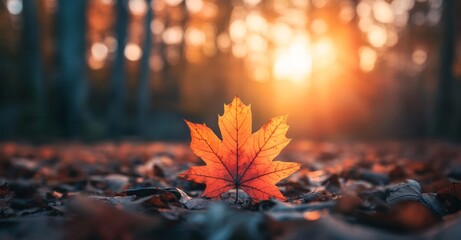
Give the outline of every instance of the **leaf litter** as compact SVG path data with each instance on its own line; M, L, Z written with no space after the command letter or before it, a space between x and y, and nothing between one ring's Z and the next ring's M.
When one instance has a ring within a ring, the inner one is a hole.
M287 200L271 199L256 201L240 189L237 204L235 188L215 198L201 197L206 186L182 179L178 175L194 165L200 165L200 161L184 143L137 143L133 142L84 144L74 143L62 143L43 145L0 143L0 239L42 239L45 235L57 239L117 239L124 238L147 239L303 239L432 239L457 239L461 234L461 150L459 145L440 142L390 142L369 144L359 143L339 143L294 141L280 154L279 159L302 164L300 170L276 185Z

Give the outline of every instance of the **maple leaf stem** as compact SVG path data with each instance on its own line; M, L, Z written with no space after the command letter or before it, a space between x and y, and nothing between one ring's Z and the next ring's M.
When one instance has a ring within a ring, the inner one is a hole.
M238 202L239 192L239 187L236 183L236 191L235 204L239 203Z

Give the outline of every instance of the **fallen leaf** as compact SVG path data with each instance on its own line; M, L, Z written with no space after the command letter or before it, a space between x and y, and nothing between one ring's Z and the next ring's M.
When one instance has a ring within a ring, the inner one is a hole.
M262 237L260 232L265 220L262 214L250 212L239 212L221 203L211 205L208 211L198 211L187 216L186 222L191 223L198 227L200 235L194 237L200 239L206 238L207 239L265 239L269 237Z
M349 171L345 174L347 179L351 179L362 180L369 182L376 185L385 185L389 183L389 178L386 174L373 172L373 171L362 169L356 169L354 168Z
M340 213L347 214L353 213L354 211L355 210L363 205L363 201L359 198L357 196L351 195L344 195L338 199L334 208L335 211Z
M421 201L422 196L421 192L421 188L419 183L411 179L404 182L402 182L393 186L388 189L387 188L387 193L386 202L392 205L393 204L404 201Z
M434 225L440 221L440 218L434 214L434 212L419 202L413 201L403 201L397 203L387 212L378 212L369 214L359 213L357 215L359 222L376 226L399 232L409 232L427 229L429 227Z
M422 199L424 203L428 206L435 212L440 216L443 216L449 213L445 206L442 203L437 197L437 194L433 193L423 193L422 195Z
M176 196L172 193L167 191L166 191L162 194L153 196L145 202L157 208L169 208L170 203L171 204L174 204L179 205L178 203L179 201Z
M461 179L461 166L454 166L456 167L452 167L447 175L447 176L451 178L458 179L458 180Z
M449 213L453 213L461 209L461 183L455 182L448 184L437 192L437 198L445 207Z
M319 202L303 204L295 204L277 201L278 200L271 200L274 204L270 209L266 210L266 214L273 219L280 221L292 220L301 219L306 219L306 215L307 211L312 213L315 212L320 213L320 211L331 209L335 206L335 202L333 201ZM309 213L310 217L315 217L310 214ZM315 220L313 219L307 219L308 220ZM318 219L321 216L317 216Z
M402 202L406 202L413 201L421 203L432 210L436 213L441 216L445 215L447 212L444 207L438 199L437 201L437 196L432 193L427 193L421 194L421 188L419 183L413 180L409 179L408 181L402 182L387 189L387 193L386 202L392 205Z
M0 186L0 210L6 209L9 205L10 200L13 198L14 194L15 193L11 191L6 183Z
M300 168L300 163L272 161L290 141L285 135L288 129L287 116L273 117L258 131L252 134L252 116L250 106L244 105L236 96L232 103L224 106L224 114L219 117L219 126L222 136L222 141L204 124L196 124L185 120L191 131L191 147L195 154L205 162L207 166L194 166L179 176L200 183L206 183L206 188L202 195L209 197L216 197L235 187L237 195L239 188L246 192L253 200L266 200L274 197L281 200L285 199L275 183L289 176ZM238 194L235 199L238 200Z
M461 183L455 182L452 183L446 186L437 192L438 195L448 195L458 200L459 201L461 201Z
M325 185L325 187L329 192L334 193L339 193L341 190L341 185L339 177L337 174L334 174L329 177L329 178L324 181L323 180L323 185Z
M91 179L95 180L97 182L102 183L103 186L104 184L104 190L108 190L114 192L119 192L121 191L128 185L129 181L129 177L119 174L109 174L109 175L102 177L96 176L89 179Z
M148 217L134 213L125 212L115 204L106 204L100 201L96 197L95 199L80 197L76 197L69 202L65 210L74 216L69 223L63 226L67 228L62 238L74 240L75 239L137 239L141 238L137 234L149 232L160 239L169 239L161 233L168 232L169 225L160 221L160 216L152 216ZM125 197L123 201L130 201L131 197Z

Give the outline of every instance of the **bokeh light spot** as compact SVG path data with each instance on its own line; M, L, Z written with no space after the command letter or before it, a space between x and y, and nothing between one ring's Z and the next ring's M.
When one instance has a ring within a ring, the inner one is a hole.
M412 61L417 64L420 65L424 64L425 63L427 58L427 52L421 49L416 49L412 54Z
M126 58L131 61L137 61L141 58L142 54L142 50L141 50L140 46L134 43L128 43L125 48L125 49L124 53Z
M22 0L9 0L6 2L6 6L9 13L13 15L17 15L21 13L23 8L23 5Z
M375 25L373 25L369 30L367 34L367 37L370 44L375 47L379 47L377 48L384 46L387 40L387 33L385 28Z
M100 61L104 61L107 57L109 52L107 47L105 44L98 42L96 43L94 43L91 47L91 53L95 60Z
M374 69L376 62L377 58L377 54L376 51L369 47L361 47L359 50L360 63L360 67L362 71L367 72L371 71Z

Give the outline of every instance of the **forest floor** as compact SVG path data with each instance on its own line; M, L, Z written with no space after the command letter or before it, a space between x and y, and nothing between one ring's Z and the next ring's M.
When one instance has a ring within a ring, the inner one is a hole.
M242 239L460 239L461 233L461 146L455 144L440 142L322 143L303 141L294 141L275 159L302 163L302 169L278 184L281 191L287 198L286 202L274 200L253 202L242 191L236 204L234 191L223 194L220 199L210 199L199 197L205 186L176 177L191 166L204 164L192 152L186 143L136 143L132 142L87 144L73 143L61 143L46 145L34 145L19 143L0 143L0 239Z

